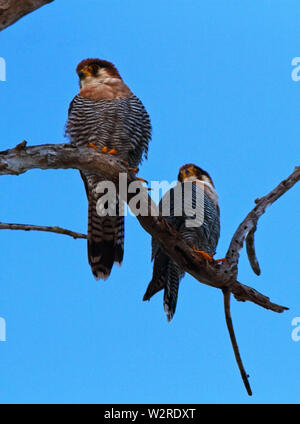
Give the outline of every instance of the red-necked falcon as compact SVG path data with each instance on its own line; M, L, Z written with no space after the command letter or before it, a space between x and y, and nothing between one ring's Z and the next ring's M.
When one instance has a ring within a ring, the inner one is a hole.
M72 144L79 146L91 145L106 153L114 154L128 164L129 168L136 168L141 162L143 157L147 158L148 144L151 138L151 125L149 116L141 101L135 96L124 82L115 66L106 60L94 59L85 59L79 63L76 69L80 83L80 92L74 98L70 104L66 129L66 133ZM124 247L124 216L99 216L95 208L100 195L96 191L97 184L106 178L89 172L81 172L85 187L89 204L88 211L88 259L93 273L96 279L105 279L109 276L114 262L122 263Z
M179 169L177 186L169 190L163 197L160 202L160 211L162 211L164 199L170 202L169 215L165 217L182 235L185 240L195 251L211 261L216 250L220 232L220 215L218 201L218 197L212 179L208 173L194 164L186 164ZM171 259L165 254L156 240L152 237L152 260L154 260L152 281L149 284L145 294L143 300L149 300L156 293L164 288L164 309L167 315L168 322L171 320L175 312L177 302L179 283L184 275L184 271ZM199 220L192 226L187 226L187 220L194 216ZM179 205L181 213L175 213Z

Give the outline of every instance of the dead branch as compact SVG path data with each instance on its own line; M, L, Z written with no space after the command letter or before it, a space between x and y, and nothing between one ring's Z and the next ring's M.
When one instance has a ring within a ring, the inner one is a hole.
M146 188L139 185L144 197L143 200L147 206L147 214L136 216L141 225L149 234L157 239L167 254L182 268L200 282L219 289L229 287L237 300L244 301L248 300L258 305L276 312L281 312L288 308L270 302L269 298L250 287L239 283L236 279L239 254L233 254L232 247L228 249L227 256L228 260L220 264L209 263L194 253L193 249L185 242L181 235L162 217L158 216L157 207L150 197ZM136 179L130 172L124 163L113 156L100 153L89 147L76 147L71 144L51 144L26 147L26 142L22 142L15 148L0 152L0 175L19 175L31 169L80 169L104 175L118 187L120 173L126 173L128 178L128 184ZM244 240L247 234L245 221L251 226L250 219L258 221L259 216L257 210L253 219L253 211L251 211L236 232L230 246L239 244L239 251L242 246L241 240ZM274 190L270 194L261 199L265 204L276 200L272 194ZM288 178L295 183L300 177L300 173L298 169ZM280 190L281 194L293 185L281 184L275 189ZM128 193L127 201L130 206L130 201L136 193ZM259 214L263 213L260 207ZM261 205L257 204L255 210Z
M11 25L22 17L28 14L44 5L49 3L54 0L0 0L0 31Z
M146 207L146 213L136 216L142 227L159 242L163 250L186 272L202 283L222 290L224 295L224 304L226 321L235 355L243 381L249 395L252 394L247 375L243 367L232 325L230 310L230 294L232 293L238 301L250 301L264 308L280 313L289 308L271 302L269 298L250 287L237 282L238 265L240 252L246 239L248 257L253 270L259 275L260 271L254 248L254 234L256 230L258 220L267 208L295 184L300 178L300 167L296 167L293 173L265 196L256 200L256 205L237 229L230 243L226 256L226 261L221 264L211 263L195 254L193 250L184 240L181 234L176 231L163 217L159 216L157 207L148 194L148 190L139 182L140 196L141 201ZM0 152L0 175L19 175L31 169L76 169L106 176L107 180L113 181L118 189L119 182L119 174L124 172L127 176L127 184L137 180L135 176L124 163L111 155L106 155L88 147L79 148L71 144L51 144L27 147L24 141L12 149ZM130 206L130 202L136 194L127 192L127 198L123 199ZM79 235L68 230L59 229L59 231L51 231L71 235ZM20 224L1 224L15 230L12 225L25 227ZM58 229L57 227L39 227L42 232L44 228ZM35 229L30 225L28 229ZM81 234L80 238L87 237Z
M81 233L75 232L56 226L42 226L26 224L22 224L4 223L0 222L0 229L14 230L33 231L53 232L52 233L67 235L75 239L87 239L86 235Z
M227 260L226 265L228 269L236 269L239 259L240 251L246 238L247 238L247 249L249 261L255 273L259 275L260 273L260 269L256 258L254 246L254 236L257 226L258 219L263 215L267 208L287 191L297 182L300 180L300 166L297 166L292 174L284 180L267 195L259 199L255 200L256 205L254 209L252 209L244 220L239 226L234 234L226 255Z
M231 293L229 288L223 289L224 301L224 305L225 317L228 330L233 349L243 382L249 396L252 396L252 392L248 378L249 378L244 368L240 354L234 331L230 310L230 299Z
M251 266L253 270L256 275L260 275L261 272L259 264L256 256L255 249L254 234L256 230L256 224L249 232L246 238L246 249L249 261Z

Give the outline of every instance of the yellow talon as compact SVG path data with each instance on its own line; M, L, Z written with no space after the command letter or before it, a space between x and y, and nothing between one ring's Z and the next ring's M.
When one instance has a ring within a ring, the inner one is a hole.
M226 261L227 260L226 256L225 258L217 259L219 260L214 260L215 263L221 263Z
M101 151L103 153L107 153L108 151L108 147L106 146L102 148Z
M203 256L202 257L210 262L211 262L215 261L213 260L213 256L211 255L210 255L204 251L200 250L198 250L193 247L193 251L199 255Z
M108 152L108 154L114 155L117 154L117 150L113 149L110 149Z
M98 150L98 149L91 141L89 144L89 147L94 148L92 149Z
M129 168L129 171L135 174L139 171L139 168Z
M135 174L139 171L139 168L129 168L129 171ZM136 179L147 184L148 184L148 181L142 178L136 176Z
M136 179L147 184L148 184L148 181L142 178L138 177L136 177Z
M207 259L210 263L214 262L215 263L221 263L227 260L226 258L219 259L217 260L213 259L213 255L211 255L202 250L198 250L193 247L193 251L199 255L200 255L205 259Z

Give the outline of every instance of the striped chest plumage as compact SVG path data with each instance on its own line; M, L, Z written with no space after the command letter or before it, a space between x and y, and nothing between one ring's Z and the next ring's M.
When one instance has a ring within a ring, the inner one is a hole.
M170 203L170 210L169 215L165 217L183 236L187 243L210 254L214 254L218 242L220 231L220 216L219 207L205 191L203 187L188 181L183 183L178 183L176 187L172 189L164 195L160 202L160 211L163 212L163 202ZM153 252L152 256L154 257L159 247L158 243L153 238ZM179 196L174 193L179 187ZM187 226L188 219L192 226Z
M147 157L148 143L151 137L151 126L149 117L141 101L134 95L127 97L110 100L104 99L95 100L76 95L69 108L69 115L66 127L66 133L69 137L71 142L79 146L86 145L91 142L100 148L106 146L117 151L117 156L124 160L128 161L130 166L135 167L139 164L142 159L143 154Z

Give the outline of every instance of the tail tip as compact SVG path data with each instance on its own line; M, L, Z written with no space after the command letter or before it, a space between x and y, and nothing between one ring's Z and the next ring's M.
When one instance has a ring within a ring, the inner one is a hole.
M152 281L151 279L151 281L148 285L145 293L142 300L145 301L150 301L150 300L152 296L151 289L153 279Z
M97 281L101 279L103 280L107 280L110 274L110 270L105 271L97 269L93 270L92 270L94 277Z
M169 308L169 305L166 303L164 303L164 310L167 316L167 320L169 323L172 319L174 315L175 311L175 310Z

